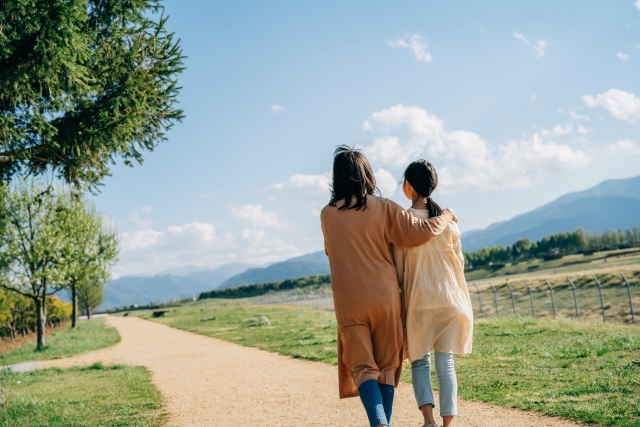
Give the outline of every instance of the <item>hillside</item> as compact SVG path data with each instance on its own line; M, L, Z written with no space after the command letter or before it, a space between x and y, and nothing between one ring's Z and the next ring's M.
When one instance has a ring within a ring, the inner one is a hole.
M509 245L521 238L527 237L532 240L538 240L549 234L570 231L582 226L587 232L595 232L616 229L632 228L640 225L640 176L632 178L605 181L594 187L583 191L566 194L551 202L524 214L519 215L509 220L492 224L483 230L473 230L463 234L462 239L465 251L475 251L485 246Z
M192 296L215 288L227 279L255 266L254 264L236 263L229 263L213 269L204 269L200 267L187 266L169 270L165 270L154 276L125 276L107 283L104 288L105 300L99 309L108 309L136 304L141 305L153 302L163 302L185 296Z
M163 276L145 277L138 277L126 276L109 282L104 286L105 300L99 309L108 309L136 304L140 305L155 302L162 302L181 297L198 295L201 292L210 289L207 285L192 279L168 275Z
M328 260L323 251L305 255L274 264L264 268L253 268L230 278L223 282L217 289L225 289L246 284L250 284L270 282L319 274L329 274L329 268Z

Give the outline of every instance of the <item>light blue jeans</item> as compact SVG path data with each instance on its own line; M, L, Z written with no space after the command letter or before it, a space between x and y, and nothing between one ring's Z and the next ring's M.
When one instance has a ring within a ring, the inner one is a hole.
M455 370L453 354L443 353L435 351L435 364L439 387L440 416L454 416L458 415L457 406L457 379ZM411 362L413 388L418 407L428 404L435 405L431 379L431 359L429 353L421 359Z

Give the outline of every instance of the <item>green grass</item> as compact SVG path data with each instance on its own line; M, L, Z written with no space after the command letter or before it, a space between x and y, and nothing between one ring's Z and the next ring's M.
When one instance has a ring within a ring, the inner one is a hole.
M512 317L476 321L473 354L456 358L460 397L489 402L503 406L534 410L588 424L625 427L640 426L640 327L636 326L583 321L539 319ZM291 356L337 364L336 343L336 326L334 314L302 308L248 305L246 301L231 302L218 300L204 300L178 307L163 317L152 320L181 329ZM262 316L266 316L272 325L249 326ZM405 368L402 378L410 382L410 370ZM149 319L150 312L130 313Z
M540 258L534 258L514 263L508 263L503 266L498 265L479 268L465 272L465 276L468 282L490 279L500 281L510 277L513 281L538 276L542 274L547 275L557 274L566 275L571 275L598 270L614 269L618 271L636 270L640 262L640 250L639 248L595 252L591 255L584 255L578 254L565 256L560 259L547 261Z
M36 351L36 343L34 342L15 349L10 352L0 356L0 366L19 363L29 361L57 359L110 346L115 344L120 341L120 337L115 328L106 326L104 317L103 318L80 321L76 330L70 329L65 329L54 332L51 337L46 337L46 347L41 351Z
M336 327L335 315L330 312L307 310L292 307L243 305L241 301L237 303L227 303L211 298L182 306L163 316L152 320L177 328L269 351L306 359L337 364ZM150 318L150 311L130 312L145 318ZM270 326L260 325L262 315L269 320Z
M153 427L163 425L166 416L162 409L162 400L160 394L150 381L150 375L144 367L114 366L104 366L96 364L90 367L80 368L39 370L25 373L0 372L0 383L4 392L6 401L0 405L0 427L18 426L23 427L69 427L73 426L94 427L113 427L122 426Z

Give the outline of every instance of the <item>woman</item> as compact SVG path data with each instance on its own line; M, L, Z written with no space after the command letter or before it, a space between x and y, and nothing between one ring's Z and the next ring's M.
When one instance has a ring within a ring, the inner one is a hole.
M420 246L441 233L455 216L452 210L445 209L441 216L427 220L418 220L394 202L374 195L376 184L371 167L362 153L346 146L339 146L334 153L333 176L330 203L320 212L326 250L330 264L335 311L338 325L339 398L360 396L372 427L390 425L394 388L398 383L401 370L403 335L400 312L401 308L399 287L390 250L391 245L402 247Z
M405 341L412 368L412 382L417 403L424 417L424 427L438 427L433 417L434 399L431 380L431 361L430 352L434 351L434 357L439 386L440 414L443 418L444 427L451 427L454 417L458 415L457 406L457 380L454 363L454 354L463 355L471 352L473 333L473 312L464 274L464 260L460 239L461 235L456 223L450 223L440 235L422 246L410 249L392 248L398 275L398 280L402 286L405 306L407 336ZM438 183L437 173L434 166L423 159L410 164L405 171L403 189L405 196L412 201L411 213L418 218L426 219L439 216L443 209L430 197Z

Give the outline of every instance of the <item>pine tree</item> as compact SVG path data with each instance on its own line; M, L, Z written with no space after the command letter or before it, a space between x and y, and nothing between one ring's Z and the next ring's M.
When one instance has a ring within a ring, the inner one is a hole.
M94 189L109 172L109 168L118 158L128 165L143 161L143 151L152 149L165 138L165 132L184 115L176 106L179 89L177 79L183 68L183 57L179 42L165 28L167 19L158 0L5 0L0 3L0 179L7 181L19 173L40 174L53 170L67 182Z

